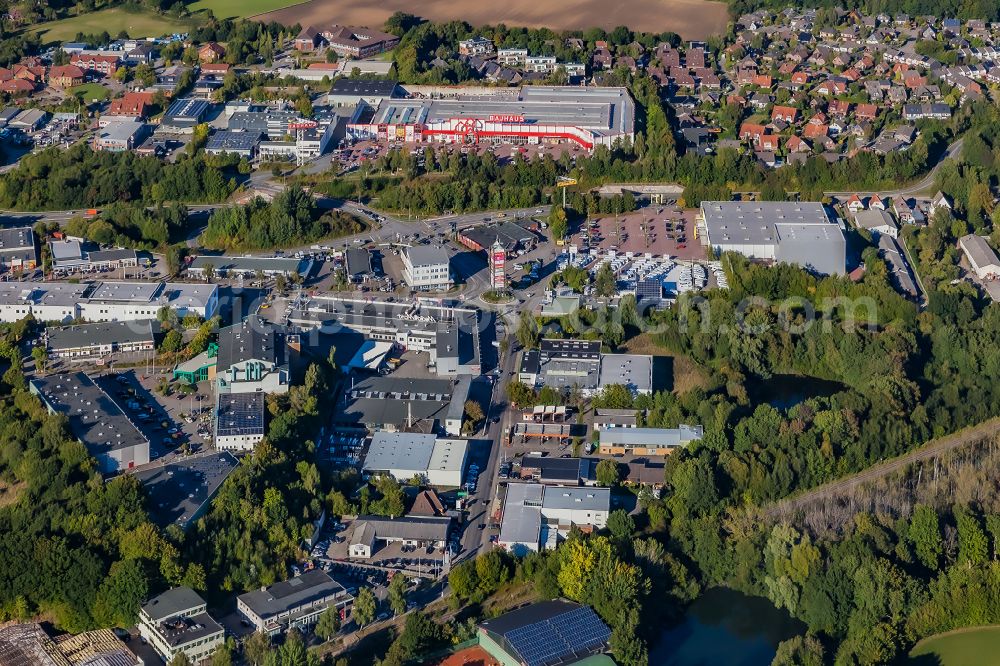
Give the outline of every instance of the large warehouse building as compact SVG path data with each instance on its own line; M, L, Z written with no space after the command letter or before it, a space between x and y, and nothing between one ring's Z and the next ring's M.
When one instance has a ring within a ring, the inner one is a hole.
M351 124L347 129L351 139L360 140L486 144L539 144L572 143L591 151L597 145L611 146L618 139L634 139L635 104L625 88L595 88L530 86L522 88L517 95L499 92L495 95L442 99L383 99L369 122Z
M388 474L405 483L417 476L422 478L430 485L440 487L458 487L462 485L463 472L468 452L468 440L439 438L432 434L378 431L374 435L364 461L363 470L369 474Z
M829 216L823 204L816 202L731 202L707 201L702 203L697 232L704 243L717 252L734 251L750 258L795 264L819 274L844 274L846 270L846 240L841 226Z

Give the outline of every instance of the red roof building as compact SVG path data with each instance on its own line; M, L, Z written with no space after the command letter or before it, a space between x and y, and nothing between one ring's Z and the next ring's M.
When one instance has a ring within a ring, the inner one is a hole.
M54 66L49 69L48 80L50 85L56 87L65 89L79 85L83 83L85 76L85 72L77 66L73 65L64 65L60 66Z

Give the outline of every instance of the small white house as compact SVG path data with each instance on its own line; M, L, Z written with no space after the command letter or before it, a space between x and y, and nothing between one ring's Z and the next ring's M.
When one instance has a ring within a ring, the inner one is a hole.
M1000 260L984 238L974 234L970 234L961 238L958 243L965 255L972 269L981 280L993 280L1000 277Z

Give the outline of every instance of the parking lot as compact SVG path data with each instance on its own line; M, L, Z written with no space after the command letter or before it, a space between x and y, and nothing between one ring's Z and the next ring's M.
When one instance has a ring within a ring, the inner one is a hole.
M166 459L186 448L191 453L207 450L211 443L211 399L200 392L184 396L163 396L154 390L163 375L146 375L136 369L118 373L111 373L100 376L95 380L126 412L150 443L150 461Z
M696 211L681 210L674 208L650 206L624 215L596 217L586 222L583 227L571 236L569 242L579 248L595 248L599 250L614 250L620 253L632 252L674 257L685 260L697 260L706 258L705 251L699 240L695 238L695 223Z

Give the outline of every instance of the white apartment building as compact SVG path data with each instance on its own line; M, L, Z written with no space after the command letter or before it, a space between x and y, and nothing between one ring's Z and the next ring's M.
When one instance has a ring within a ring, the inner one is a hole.
M24 282L0 282L0 321L14 322L30 314L37 320L63 323L78 319L94 322L130 321L156 318L162 307L173 308L181 318L189 314L195 314L205 319L212 318L218 309L218 286L209 284L167 283L149 283L107 281L94 283Z
M497 50L497 60L500 64L508 66L514 66L524 64L528 57L528 49L509 48L507 49L501 49Z
M138 628L141 637L168 663L177 655L183 653L194 665L206 659L224 642L224 630L207 612L207 604L196 592L186 587L178 587L167 591L147 601L140 609Z
M532 483L509 483L505 499L498 542L499 546L518 556L531 552L554 549L574 525L585 530L605 528L610 510L610 488L554 486Z
M446 290L451 288L450 261L447 251L441 246L413 246L406 249L402 254L403 272L404 281L413 289L422 290Z

